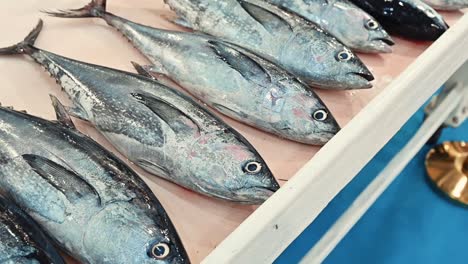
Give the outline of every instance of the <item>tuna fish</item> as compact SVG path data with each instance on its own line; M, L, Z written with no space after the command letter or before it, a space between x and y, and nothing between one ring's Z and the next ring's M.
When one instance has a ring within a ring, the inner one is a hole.
M188 258L180 240L167 214L152 192L138 176L120 160L89 138L78 132L63 107L56 98L52 97L59 122L48 121L31 115L0 107L0 192L6 193L33 218L49 236L69 254L84 263L105 263L111 264L189 263Z
M385 29L391 33L400 35L407 38L422 40L435 40L445 32L448 28L448 26L443 19L442 16L429 6L418 0L350 0L355 4L374 17L380 22Z
M73 103L73 107L68 108L67 112L76 117L90 122L122 153L139 166L151 173L203 194L235 202L257 204L266 200L279 186L262 158L248 141L221 120L186 96L147 77L78 61L63 57L34 47L33 43L43 25L41 21L37 28L22 43L0 50L0 54L9 54L22 53L28 55L45 68L56 79Z
M43 232L30 216L5 198L0 195L0 263L5 264L65 264L62 258L56 250Z
M372 87L370 82L374 79L371 73L356 55L348 48L335 38L314 24L292 13L286 11L260 0L164 0L179 16L176 22L189 28L216 36L235 44L246 48L286 69L311 86L327 89L359 89Z
M329 32L346 45L356 51L370 53L374 53L379 52L388 53L392 51L390 47L395 43L388 34L374 18L347 0L335 0L331 1L327 0L265 0L268 2L288 11L293 12L310 21L318 25Z
M330 112L316 94L286 71L263 59L237 46L204 35L155 29L139 25L105 12L105 6L92 1L91 5L79 10L52 14L57 16L70 17L78 17L92 15L98 15L125 35L137 48L143 52L154 65L153 66L139 67L140 71L155 72L160 75L166 76L178 83L196 97L217 110L235 119L261 129L295 141L311 144L322 145L338 132L339 127Z

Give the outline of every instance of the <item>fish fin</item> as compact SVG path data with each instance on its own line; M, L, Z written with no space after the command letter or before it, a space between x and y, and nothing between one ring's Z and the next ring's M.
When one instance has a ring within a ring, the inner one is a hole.
M222 60L229 64L233 69L237 71L245 78L260 84L271 83L271 77L267 70L263 67L256 61L241 51L237 50L235 46L228 45L222 42L215 40L208 40L209 45L220 58Z
M85 121L89 122L90 121L88 116L85 111L80 108L76 107L70 107L64 106L65 110L69 115L79 119Z
M34 44L42 29L43 25L43 22L40 18L37 24L33 30L24 38L24 40L14 45L8 47L2 48L0 48L0 55L9 55L26 53L30 53Z
M213 108L222 113L228 116L236 116L239 118L237 119L243 120L248 117L245 113L236 111L232 109L222 105L216 103L212 105Z
M141 103L148 107L148 108L163 120L175 133L192 133L199 134L200 128L196 121L191 118L191 117L175 106L161 98L159 98L151 94L141 92L139 93L131 93L132 96Z
M77 18L96 17L100 17L104 14L106 13L106 0L92 0L92 1L82 8L65 10L59 10L55 12L42 10L42 12L47 14L51 16L65 18Z
M37 155L29 154L25 154L21 156L31 167L35 172L43 178L51 185L65 195L70 202L74 202L86 195L92 195L98 200L98 204L101 204L101 199L96 189L76 173L46 158Z
M69 114L64 106L59 100L58 98L53 95L49 95L51 99L56 115L57 121L67 127L72 129L76 129L76 128Z
M162 65L163 64L157 63L153 63L153 65L151 65L143 66L144 69L149 72L155 73L161 75L168 76L168 74L167 72Z
M150 78L154 80L158 80L151 74L151 66L146 65L144 66L141 65L133 61L131 61L131 62L133 66L137 72L139 74L148 78Z
M288 22L278 15L258 5L248 2L244 0L238 0L239 3L246 12L250 15L263 26L266 30L272 34L276 34L279 30L283 30L292 31L292 26ZM276 8L273 5L272 8Z
M164 68L160 65L146 65L142 66L135 62L132 62L133 65L138 74L152 79L160 83L161 84L171 87L173 86L173 83L170 82L178 83L175 81L170 77L169 77Z
M0 103L0 107L6 109L11 110L25 114L27 114L27 111L25 110L17 110L13 108L15 107L11 106L2 106L1 101Z
M151 173L166 179L171 179L170 174L167 169L159 165L149 161L145 159L140 159L136 161L136 164L145 170Z
M179 26L183 27L187 29L192 29L193 31L193 27L191 23L185 19L179 16L172 16L162 15L163 18L171 23L172 23Z

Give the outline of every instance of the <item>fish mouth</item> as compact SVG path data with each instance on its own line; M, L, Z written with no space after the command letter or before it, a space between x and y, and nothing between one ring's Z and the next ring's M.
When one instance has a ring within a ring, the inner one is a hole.
M373 81L375 79L373 75L370 73L352 72L354 73L350 73L358 76L359 76L370 82L371 81Z
M372 88L372 84L370 82L374 80L375 79L373 75L369 72L351 72L350 75L353 76L356 82L360 83L359 87L360 86L362 88Z
M279 189L279 185L277 186L273 186L269 187L265 186L254 186L247 188L243 188L243 191L240 193L235 190L235 197L229 197L219 196L218 198L241 204L252 205L258 205L263 203L269 198Z
M393 46L395 43L391 37L389 35L388 37L380 38L375 38L371 40L375 41L373 40L377 41L381 41L388 45L389 46Z
M389 36L387 37L375 38L371 39L371 43L370 45L372 50L376 52L387 53L391 53L392 51L391 45L392 47L395 43L391 37Z

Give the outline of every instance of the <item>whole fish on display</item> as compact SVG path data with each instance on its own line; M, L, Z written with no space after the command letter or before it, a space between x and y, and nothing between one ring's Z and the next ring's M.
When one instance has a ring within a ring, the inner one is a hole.
M5 264L65 264L62 258L37 224L22 210L2 196L0 194L0 263Z
M370 53L388 53L392 51L391 46L395 44L392 39L381 25L371 16L347 0L265 0L268 2L288 11L293 12L306 19L318 25L333 35L347 46L356 51ZM174 0L166 0L170 2Z
M432 7L439 10L449 10L449 11L462 9L468 7L468 0L422 0L426 3Z
M323 145L339 131L339 126L328 109L316 94L289 73L264 59L237 46L205 35L156 29L136 24L106 12L104 2L93 1L90 5L78 10L50 14L62 17L76 17L97 16L102 18L125 35L155 65L136 67L142 72L151 76L150 71L169 77L198 98L215 109L233 118L281 137L309 144Z
M229 126L185 95L144 76L86 63L63 57L34 47L33 42L41 30L42 22L25 40L17 45L0 50L0 54L25 54L31 57L42 66L56 79L73 103L73 107L68 108L67 112L76 117L90 122L122 153L137 165L149 172L203 194L235 202L257 204L266 200L279 186L262 158L248 141Z
M418 0L350 0L355 4L371 15L380 22L383 27L389 32L393 34L397 34L410 39L425 40L431 41L435 40L443 34L448 28L448 26L441 15L428 5Z
M186 27L218 37L247 49L271 61L292 73L310 86L327 89L359 89L372 87L370 81L374 79L373 75L355 54L334 37L316 25L295 14L283 10L262 0L164 0L179 15L175 22Z
M59 122L54 122L2 107L0 107L0 192L6 193L37 222L46 233L71 256L84 263L121 264L136 264L189 263L188 257L178 236L165 210L148 187L129 167L91 139L78 132L63 107L56 98L52 97ZM18 49L29 49L26 45Z

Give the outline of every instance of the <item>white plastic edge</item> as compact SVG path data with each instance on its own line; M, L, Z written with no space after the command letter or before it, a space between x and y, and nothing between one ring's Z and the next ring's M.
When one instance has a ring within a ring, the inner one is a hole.
M249 264L272 263L297 236L312 222L327 205L357 174L419 108L468 58L468 14L464 16L410 65L404 72L373 100L343 129L328 143L288 182L250 216L209 255L201 263L208 264L231 263Z

